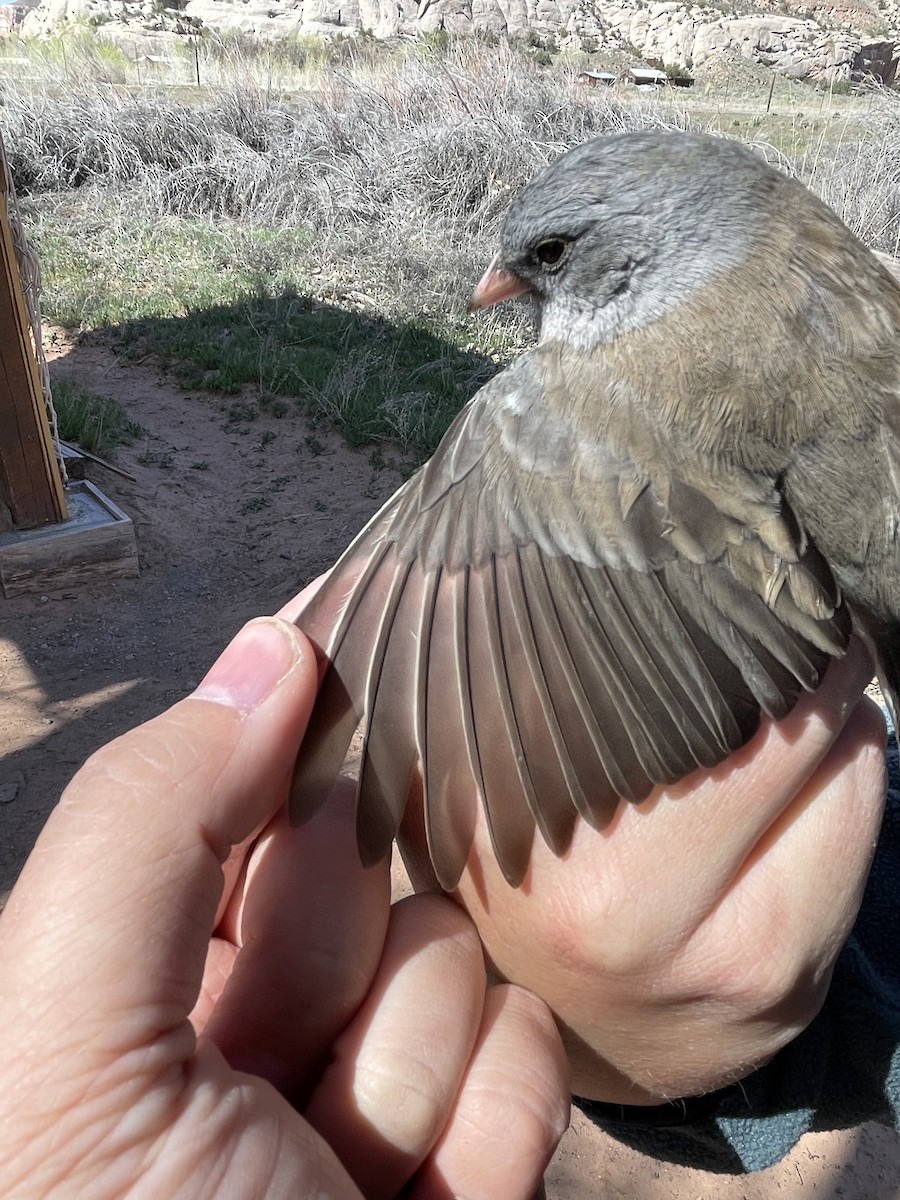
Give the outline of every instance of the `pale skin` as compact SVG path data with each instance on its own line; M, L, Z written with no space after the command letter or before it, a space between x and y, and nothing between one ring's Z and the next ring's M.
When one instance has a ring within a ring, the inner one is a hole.
M316 663L309 645L292 624L271 617L246 626L191 697L96 753L73 780L45 827L0 920L0 1188L4 1200L82 1197L204 1200L355 1200L361 1197L531 1197L568 1120L568 1067L552 1018L543 1002L516 986L487 989L478 935L459 907L443 897L416 896L391 908L388 864L364 871L356 856L351 805L339 795L309 827L293 831L283 817L288 780L316 689Z
M576 1090L636 1104L713 1085L760 1065L813 1015L859 901L883 798L883 725L871 706L855 701L872 668L860 649L834 670L818 695L713 775L697 778L622 816L604 835L580 828L566 863L536 847L532 876L518 892L502 882L481 829L458 896L474 920L445 898L424 894L390 908L387 864L365 871L356 857L349 800L339 793L306 828L291 831L282 815L288 779L315 690L316 666L308 645L292 625L265 618L240 634L193 696L97 753L76 776L44 830L0 921L0 1193L5 1197L225 1197L394 1197L529 1197L567 1121L570 1080L565 1054L542 995L568 1027ZM487 989L478 934L503 972L522 986Z
M558 860L539 839L523 887L510 889L496 866L484 820L479 820L475 844L456 896L474 921L499 975L535 991L546 1000L560 1021L572 1065L575 1094L620 1104L647 1105L714 1090L760 1067L809 1023L823 1002L835 960L858 911L882 815L885 791L884 720L877 706L860 696L874 669L865 647L856 640L844 660L831 666L823 686L778 724L767 720L750 744L713 772L699 772L638 806L624 804L602 834L579 824L569 854ZM404 857L418 888L433 886L414 811L406 818Z

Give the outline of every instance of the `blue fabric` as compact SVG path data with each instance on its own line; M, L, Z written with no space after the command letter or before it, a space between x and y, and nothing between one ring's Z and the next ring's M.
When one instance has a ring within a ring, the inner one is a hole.
M860 913L837 962L826 1003L813 1023L764 1068L737 1084L711 1096L645 1111L576 1100L586 1115L619 1140L657 1158L712 1171L739 1173L761 1170L776 1163L810 1130L836 1130L872 1121L900 1129L900 873L900 760L893 735L888 746L889 791L883 825Z

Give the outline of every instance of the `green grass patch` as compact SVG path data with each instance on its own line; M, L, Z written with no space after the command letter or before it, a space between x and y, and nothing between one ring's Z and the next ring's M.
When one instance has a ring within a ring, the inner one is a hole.
M203 305L178 317L146 317L119 325L113 333L127 354L157 356L185 386L242 395L226 412L230 425L253 420L261 406L284 416L284 401L272 397L293 397L309 417L336 425L353 446L388 438L418 459L431 453L453 417L479 386L497 370L497 364L487 355L459 348L452 329L419 322L397 323L339 308L290 290L273 296L261 290L224 305ZM248 399L244 392L248 384L258 388L259 399Z
M189 311L233 302L234 297L264 289L273 291L304 286L309 275L303 270L310 234L292 229L243 228L233 222L175 217L148 220L145 215L129 215L119 201L102 193L92 196L76 191L50 206L30 200L22 204L32 242L40 258L43 272L42 309L48 318L68 328L105 328L148 317L181 317Z
M88 391L68 381L60 380L53 384L53 403L56 411L59 433L62 440L76 443L86 450L107 458L118 446L131 444L142 432L141 426L129 418L117 401Z
M314 289L327 296L334 286L323 279L314 250L315 232L290 228L264 229L229 221L167 216L153 222L125 213L111 201L96 204L88 221L82 192L35 211L31 235L41 259L44 278L42 309L49 319L67 327L108 331L129 358L156 357L186 387L240 396L226 411L230 425L253 419L261 405L277 417L285 416L292 398L307 416L336 425L353 446L388 438L415 462L428 456L459 409L496 370L500 359L516 350L516 335L491 316L470 318L429 312L408 321L364 314L315 297Z

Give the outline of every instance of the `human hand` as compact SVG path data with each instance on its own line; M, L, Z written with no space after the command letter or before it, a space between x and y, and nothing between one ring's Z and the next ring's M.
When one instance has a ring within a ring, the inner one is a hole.
M820 691L802 698L793 713L777 724L767 720L751 743L715 770L700 772L635 806L623 803L609 827L598 833L579 822L570 852L560 861L538 839L523 887L510 889L496 866L484 820L480 818L473 849L456 895L474 921L498 973L543 997L561 1022L578 1094L615 1103L646 1104L711 1091L758 1068L808 1024L824 1000L835 959L855 919L879 827L884 795L884 721L875 706L859 697L873 669L863 645L854 641L845 659L832 666ZM404 857L418 887L428 886L428 863L415 810L405 822Z
M553 1022L542 1003L517 987L487 989L478 937L464 913L442 896L414 897L390 908L389 866L361 869L348 797L340 794L304 829L290 829L282 812L293 761L316 691L316 664L309 645L294 627L274 618L253 622L239 634L192 696L96 753L80 770L50 817L0 919L0 1190L3 1197L153 1197L229 1200L324 1197L445 1196L528 1197L568 1120L567 1066Z

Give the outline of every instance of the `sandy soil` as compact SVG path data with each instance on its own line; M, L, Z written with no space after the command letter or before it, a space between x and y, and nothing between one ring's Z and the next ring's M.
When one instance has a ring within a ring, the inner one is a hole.
M45 339L56 374L118 399L147 432L136 445L119 451L116 462L136 476L135 484L93 465L87 475L135 520L141 567L140 578L0 601L0 823L0 891L10 889L36 835L65 782L94 748L167 706L191 688L232 633L251 615L273 610L330 562L379 503L398 485L398 474L345 447L337 436L306 429L292 416L228 424L226 398L182 392L151 365L122 363L103 343L77 344L57 330ZM566 1200L584 1197L758 1200L771 1196L887 1200L900 1196L900 1139L876 1127L806 1137L789 1159L759 1176L731 1178L677 1168L641 1156L613 1142L577 1113L547 1176L548 1197ZM405 883L398 867L397 890Z

